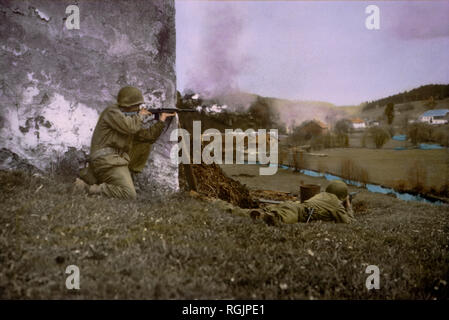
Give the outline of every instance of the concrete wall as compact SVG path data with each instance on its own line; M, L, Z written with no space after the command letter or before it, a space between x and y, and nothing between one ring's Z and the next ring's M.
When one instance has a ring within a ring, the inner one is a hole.
M68 147L87 148L100 111L115 101L118 90L125 85L134 85L142 89L147 101L160 105L174 104L176 91L175 82L175 15L174 0L109 0L47 1L42 0L28 1L0 1L0 148L7 148L25 158L38 167L45 168L51 160L65 152ZM80 30L70 30L66 28L66 7L76 3L80 11Z

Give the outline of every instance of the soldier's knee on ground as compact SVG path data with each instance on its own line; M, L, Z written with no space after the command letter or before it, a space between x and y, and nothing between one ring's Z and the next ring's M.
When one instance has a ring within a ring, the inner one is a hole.
M81 179L77 178L75 180L72 192L76 194L77 193L87 193L89 190L89 185Z
M136 199L137 196L133 181L131 177L131 174L127 166L116 166L118 167L113 167L97 172L99 180L103 182L101 188L102 193L108 197L116 198L121 199L129 199L131 200Z
M137 198L137 194L134 188L135 187L127 186L108 185L106 190L106 186L102 193L108 197L120 199L125 200L134 200Z
M89 194L101 194L107 197L128 200L132 200L136 199L137 195L135 188L132 184L128 185L116 185L104 183L100 185L95 185L91 186Z
M101 185L100 185L95 184L90 186L88 191L89 195L98 195L102 194L102 192Z
M133 187L123 187L123 189L124 199L133 200L135 200L137 198L137 194L135 188Z

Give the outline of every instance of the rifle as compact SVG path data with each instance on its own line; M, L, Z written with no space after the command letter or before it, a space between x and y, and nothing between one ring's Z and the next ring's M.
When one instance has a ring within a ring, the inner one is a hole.
M353 192L350 192L349 195L349 200L351 204L356 195L360 193L362 191L357 191Z
M140 110L144 109L148 111L153 115L155 120L158 120L161 113L171 113L176 112L174 113L191 112L195 112L198 110L192 109L179 109L175 107L173 108L151 108L144 104L139 105L141 106L130 108L121 108L123 113L127 116L133 116L137 114Z
M259 202L273 204L281 204L282 202L283 201L272 200L260 198L259 201Z
M179 109L175 107L176 108L149 108L144 105L142 105L138 108L141 109L139 110L144 109L148 111L153 115L155 120L159 120L159 118L160 114L165 113L172 113L191 112L196 112L196 110L194 109Z
M140 109L144 109L152 113L153 114L167 113L171 113L176 112L174 113L187 112L195 112L198 110L192 109L179 109L175 107L176 108L149 108L145 106L141 106Z

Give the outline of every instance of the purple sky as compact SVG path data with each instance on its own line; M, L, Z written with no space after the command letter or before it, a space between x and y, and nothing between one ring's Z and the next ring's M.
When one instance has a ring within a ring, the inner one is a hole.
M364 101L380 98L429 83L449 83L449 1L381 1L375 2L355 1L337 2L321 1L317 2L295 1L275 2L249 1L211 2L182 1L176 0L177 47L177 86L182 91L188 88L217 94L228 88L238 88L243 91L280 98L328 101L338 105L358 104ZM365 8L370 4L376 4L380 9L380 30L369 31L365 26Z

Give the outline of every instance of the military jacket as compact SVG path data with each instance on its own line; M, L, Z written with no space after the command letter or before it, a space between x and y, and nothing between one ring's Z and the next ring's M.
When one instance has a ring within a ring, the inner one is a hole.
M159 122L147 129L142 129L142 117L138 115L130 116L125 116L116 104L108 107L101 113L93 134L91 144L91 156L95 154L98 150L106 148L114 148L116 152L105 155L92 160L94 167L102 167L128 165L130 159L128 155L133 145L133 141L144 141L151 144L155 142L160 135L164 127L164 122Z
M305 201L304 204L306 206L314 209L311 218L314 220L335 221L341 223L349 223L354 220L353 212L351 208L347 209L344 207L341 200L339 200L337 196L331 193L322 192Z

